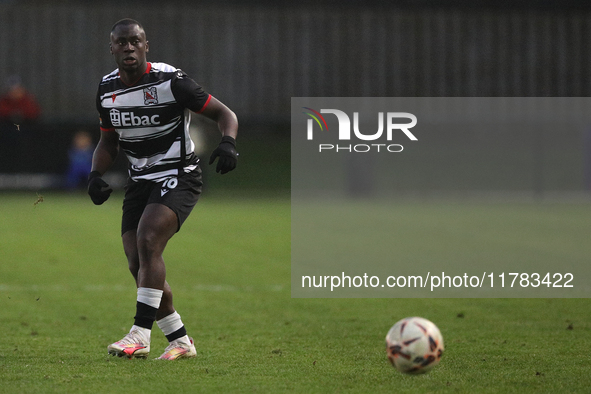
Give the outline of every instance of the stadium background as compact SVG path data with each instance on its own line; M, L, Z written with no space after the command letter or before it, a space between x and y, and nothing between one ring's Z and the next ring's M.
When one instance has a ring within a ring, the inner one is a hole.
M14 177L10 173L62 174L66 168L68 147L75 130L84 129L99 137L94 99L99 79L116 67L108 51L108 33L113 23L122 17L132 17L144 23L150 43L149 61L164 61L181 68L236 112L241 122L240 142L242 171L227 182L212 177L210 183L241 188L289 189L289 109L291 96L588 96L591 92L591 53L586 50L591 45L590 8L584 1L411 1L385 2L325 1L288 3L260 1L203 3L199 2L114 2L32 1L0 0L0 76L20 75L26 87L37 96L43 109L41 122L19 132L20 148L9 143L17 131L12 128L2 130L0 149L3 163L19 163L0 169L0 187L38 189L44 183L29 175ZM529 130L519 137L488 133L471 136L449 133L438 144L461 145L476 161L484 151L487 157L501 157L506 167L519 174L520 184L495 179L493 189L542 193L548 191L582 192L589 184L586 130L558 130L554 136ZM427 156L416 169L418 177L408 174L398 184L400 190L436 190L446 179L417 183L416 179L433 164ZM485 181L453 185L463 191L486 190ZM470 169L470 162L454 163L455 154L444 158L452 168L464 167L476 172L480 162ZM116 169L123 173L126 161L120 160ZM218 138L208 133L208 144Z

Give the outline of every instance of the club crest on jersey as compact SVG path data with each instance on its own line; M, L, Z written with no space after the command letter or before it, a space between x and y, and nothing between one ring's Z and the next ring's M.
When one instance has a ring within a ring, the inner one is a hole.
M148 87L143 89L144 97L144 104L147 105L154 104L158 104L158 100L157 91L156 87Z

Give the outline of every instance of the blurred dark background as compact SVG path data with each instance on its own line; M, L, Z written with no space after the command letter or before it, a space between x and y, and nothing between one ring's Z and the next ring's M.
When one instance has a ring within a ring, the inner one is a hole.
M39 118L30 122L4 122L0 131L0 188L34 188L56 186L58 178L67 171L69 150L75 133L85 129L98 141L98 117L95 107L95 93L101 77L117 67L109 54L109 34L112 24L123 17L135 18L144 25L150 45L148 60L166 62L182 69L238 114L241 125L239 138L240 162L237 171L225 178L210 176L210 169L205 169L211 185L229 185L247 189L289 190L290 183L290 97L375 96L455 96L560 96L585 97L591 94L591 5L586 1L460 1L316 1L284 2L262 1L175 2L147 1L34 1L0 0L0 77L20 76L23 86L36 97L42 110ZM558 187L566 190L585 190L588 184L584 168L587 161L584 132L564 130L567 147L561 146L577 176ZM219 139L210 124L197 123L206 157ZM541 150L552 149L551 144L537 142L535 132L522 136ZM503 149L503 142L490 134L491 145L479 139L478 146ZM119 160L115 171L125 173L125 160ZM48 184L31 174L50 174ZM531 176L544 177L536 170ZM522 171L532 171L529 163Z

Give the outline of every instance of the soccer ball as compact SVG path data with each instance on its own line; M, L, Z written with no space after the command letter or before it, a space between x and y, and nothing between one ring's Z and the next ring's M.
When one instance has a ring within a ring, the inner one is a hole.
M428 320L420 317L410 317L398 321L389 331L386 337L386 347L388 359L395 368L404 373L414 374L425 373L431 370L440 361L444 348L443 338L439 330L435 324Z

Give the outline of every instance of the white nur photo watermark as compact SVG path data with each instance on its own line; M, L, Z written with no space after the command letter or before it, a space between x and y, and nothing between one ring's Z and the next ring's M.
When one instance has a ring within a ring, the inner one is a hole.
M307 121L307 140L314 140L314 124L316 123L321 131L328 131L328 124L322 114L332 114L336 116L338 123L338 139L340 142L347 141L351 141L353 136L360 141L369 142L374 142L383 137L384 129L388 143L392 141L395 131L401 131L410 141L418 141L417 137L409 130L417 125L417 117L411 113L405 112L387 112L384 117L384 112L378 112L378 129L375 133L369 134L365 134L360 131L359 122L359 112L353 112L353 125L347 114L343 111L336 109L320 109L320 112L308 107L302 107L308 111L304 113L311 117ZM328 151L339 152L350 152L365 153L371 151L397 153L402 152L404 148L401 144L383 143L337 144L328 143L322 143L318 145L320 153ZM401 123L395 122L395 119L406 119L411 122Z
M439 275L432 275L429 271L425 276L417 275L402 275L398 276L390 275L383 281L377 276L362 275L350 276L342 272L341 276L325 275L302 276L302 288L330 288L331 292L340 288L392 288L396 287L405 288L428 288L432 292L440 288L492 288L496 287L507 288L536 288L540 287L553 288L572 288L574 277L572 273L552 273L548 272L542 273L505 273L483 272L481 276L464 274L460 275L446 275L444 271Z

